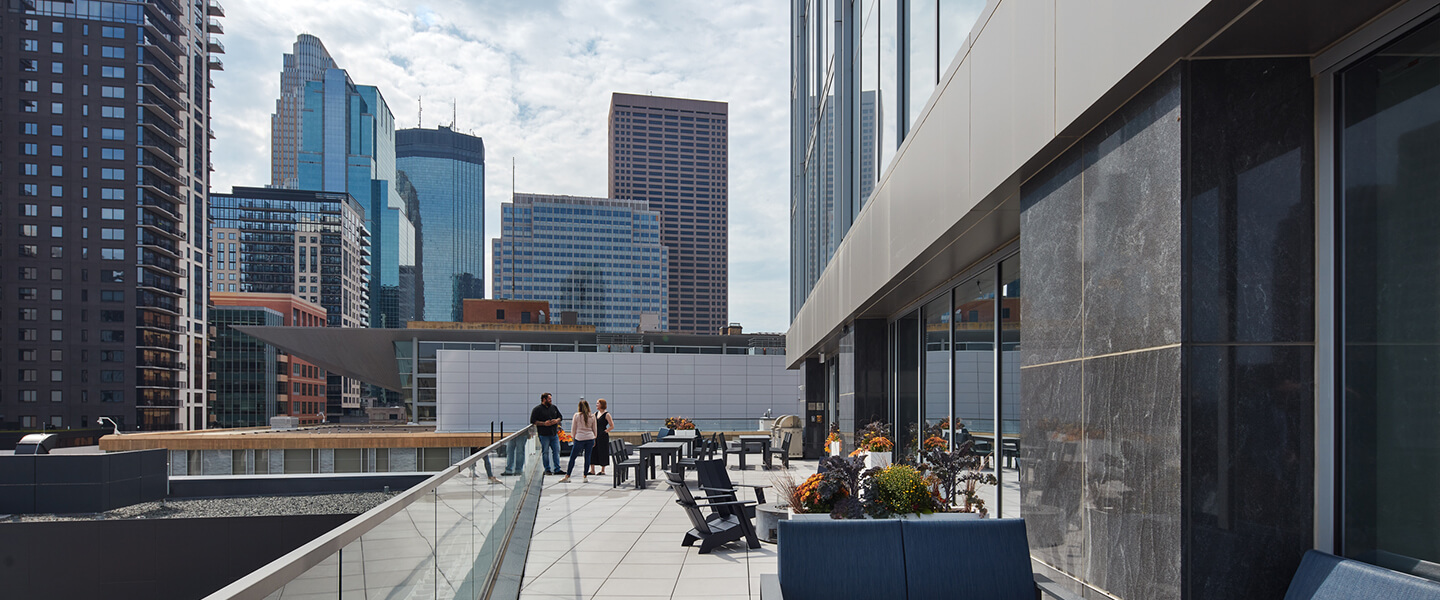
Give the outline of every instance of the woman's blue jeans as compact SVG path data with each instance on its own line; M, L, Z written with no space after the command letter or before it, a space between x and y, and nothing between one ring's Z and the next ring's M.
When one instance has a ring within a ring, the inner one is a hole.
M566 477L570 475L574 468L577 456L582 455L585 457L585 466L588 474L591 467L591 451L594 447L595 442L594 438L589 440L575 440L572 445L568 465L566 471Z

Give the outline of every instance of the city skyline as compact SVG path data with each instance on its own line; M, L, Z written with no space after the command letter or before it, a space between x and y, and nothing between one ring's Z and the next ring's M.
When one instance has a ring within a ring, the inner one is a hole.
M511 186L554 194L607 195L606 124L612 91L713 100L730 103L731 185L729 319L752 331L784 331L789 325L787 300L772 293L788 280L788 264L773 257L787 253L785 139L772 134L788 121L784 63L764 58L784 56L787 15L783 7L756 3L716 12L698 5L647 7L643 14L627 15L616 8L560 5L519 7L449 3L412 8L372 2L330 11L325 3L298 7L253 1L228 4L227 71L217 75L216 116L215 188L260 184L270 180L271 115L279 92L280 57L291 51L297 34L310 33L323 40L328 51L355 79L380 88L395 115L396 128L455 124L455 130L485 138L493 169L486 181L486 240L499 236L498 205L511 197ZM503 172L507 157L515 161L513 179ZM689 46L684 52L674 50L679 39Z

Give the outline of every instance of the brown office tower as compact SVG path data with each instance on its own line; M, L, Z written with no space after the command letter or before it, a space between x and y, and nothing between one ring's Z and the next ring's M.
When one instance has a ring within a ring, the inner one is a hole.
M661 241L669 250L668 289L668 329L677 333L714 334L728 323L728 104L721 102L614 93L612 99L609 121L609 197L616 199L644 200L661 215Z
M125 430L165 430L203 427L206 421L205 230L212 133L210 126L211 73L221 69L221 5L207 1L150 0L91 2L7 2L0 12L0 238L0 370L0 424L30 429L94 428L104 416Z

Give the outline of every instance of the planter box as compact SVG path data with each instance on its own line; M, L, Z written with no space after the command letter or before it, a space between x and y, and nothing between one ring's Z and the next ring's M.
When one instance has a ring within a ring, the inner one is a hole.
M867 468L873 468L878 467L882 468L887 467L892 463L892 452L870 452L866 454L866 464Z
M963 513L947 512L945 513L917 514L911 513L899 515L890 519L903 519L927 521L966 520L980 518L978 513ZM810 520L831 520L829 513L795 513L792 508L788 519L797 521ZM866 520L873 519L866 515Z

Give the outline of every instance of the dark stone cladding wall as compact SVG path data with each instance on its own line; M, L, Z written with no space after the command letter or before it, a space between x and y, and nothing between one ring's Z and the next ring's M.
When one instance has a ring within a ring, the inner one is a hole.
M1026 270L1024 302L1025 328L1022 350L1022 510L1027 522L1033 556L1103 592L1129 600L1181 599L1182 538L1181 368L1182 296L1182 70L1173 68L1022 188L1021 259Z
M1196 61L1186 64L1186 209L1185 372L1186 598L1281 598L1305 550L1313 546L1315 255L1314 85L1308 60L1299 57Z
M1313 513L1314 208L1313 83L1304 59L1197 60L1176 66L1022 188L1021 251L1026 277L1022 404L1024 506L1034 557L1095 588L1124 599L1280 597L1312 537Z

